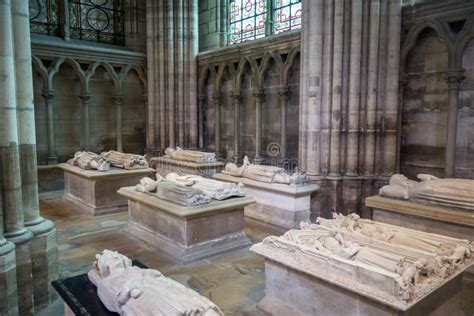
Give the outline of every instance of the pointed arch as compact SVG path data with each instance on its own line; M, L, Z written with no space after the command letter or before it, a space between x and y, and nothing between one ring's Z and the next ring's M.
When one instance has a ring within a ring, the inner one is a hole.
M73 59L60 57L53 62L48 71L48 85L49 89L53 89L53 81L54 77L59 71L60 67L64 64L70 65L72 69L79 79L81 84L81 91L88 91L87 83L87 79L85 73L82 69L79 63Z
M116 94L122 93L120 82L119 78L114 69L109 63L105 62L97 62L89 66L89 68L86 73L87 83L87 88L89 88L88 85L90 80L94 75L96 71L99 67L101 67L108 73L112 80L114 84L115 92Z
M287 87L290 73L294 65L295 61L300 55L300 49L298 48L293 48L295 49L291 50L285 63L282 69L280 81L282 87Z

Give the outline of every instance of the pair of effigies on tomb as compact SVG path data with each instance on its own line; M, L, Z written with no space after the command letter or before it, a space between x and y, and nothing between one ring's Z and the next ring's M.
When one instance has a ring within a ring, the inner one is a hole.
M194 206L209 203L212 199L221 200L237 196L245 196L245 192L241 183L230 183L206 178L196 175L181 175L174 173L169 173L164 179L160 174L156 174L156 180L149 177L142 178L136 188L137 191L153 194L162 199L167 200L185 206ZM255 165L250 163L246 155L243 161L243 165L239 167L231 162L227 164L223 173L237 177L246 178L262 182L283 184L291 186L300 186L307 184L307 178L305 174L300 172L296 172L290 176L283 168L271 166ZM181 161L200 162L210 162L215 161L215 155L211 153L187 150L177 147L176 149L170 148L166 149L165 153L167 158Z
M290 261L299 260L301 254L310 258L309 262L317 268L323 261L330 266L319 276L341 285L378 296L383 299L390 299L395 296L389 290L396 288L396 299L403 305L421 298L441 285L450 278L463 271L473 264L474 245L471 241L422 232L361 218L356 214L344 215L333 213L333 219L317 218L316 223L300 223L300 229L289 230L281 237L272 236L265 238L261 244L255 245L250 249L261 254L272 254L278 249L288 250L284 256ZM310 270L314 267L306 266Z
M103 152L99 155L95 153L86 151L79 151L75 153L73 158L68 161L68 164L78 167L85 170L109 171L110 166L127 170L148 168L148 163L144 157L140 155L123 153L117 151L111 150L106 152Z

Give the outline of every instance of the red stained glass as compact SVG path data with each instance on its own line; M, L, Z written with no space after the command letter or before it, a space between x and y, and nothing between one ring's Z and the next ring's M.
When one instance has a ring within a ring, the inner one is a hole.
M275 3L273 18L274 16L273 32L276 34L286 31L293 30L301 28L301 15L302 11L301 4L301 0L276 0Z
M230 25L230 38L229 40L230 44L234 44L259 38L265 37L265 23L267 16L267 0L230 0L230 7L229 17Z

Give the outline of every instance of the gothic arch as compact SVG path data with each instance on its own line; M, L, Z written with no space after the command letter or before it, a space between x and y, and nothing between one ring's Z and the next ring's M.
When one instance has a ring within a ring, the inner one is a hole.
M58 72L60 68L63 64L67 64L71 66L74 72L78 77L80 81L81 85L81 91L88 91L87 78L84 72L79 64L74 59L61 57L61 58L56 59L50 67L48 77L48 85L49 89L53 89L53 81L54 77Z
M287 87L290 74L295 62L296 58L300 55L300 51L299 48L293 48L295 49L291 50L285 63L282 68L281 81L281 87Z
M259 90L263 87L263 83L265 79L265 77L271 65L271 61L273 60L277 69L278 73L279 72L281 71L282 63L280 56L277 52L273 52L271 53L267 53L263 58L258 72L256 85ZM274 56L278 54L278 57Z
M409 31L407 35L406 39L401 48L400 53L400 73L406 73L406 62L409 54L416 44L420 34L427 28L431 29L435 31L439 39L446 47L448 51L448 63L450 66L453 62L453 54L454 48L452 36L450 34L449 30L446 29L446 26L437 21L424 21L412 27Z
M126 78L128 74L132 71L134 71L137 75L140 81L142 88L143 94L147 94L147 81L145 71L140 67L136 65L127 65L126 67L122 68L122 69L118 77L119 79L120 91L123 91L123 85Z
M462 68L462 60L465 48L469 41L474 38L474 17L471 16L466 22L463 30L458 36L454 45L454 49L453 66L455 68Z
M86 83L87 85L87 90L85 91L89 91L89 82L90 80L94 75L96 71L99 67L102 67L110 76L114 84L115 92L118 93L122 93L120 81L118 76L113 68L109 63L105 62L97 62L93 64L92 64L87 71L86 77L87 79Z
M33 55L32 56L32 63L33 67L43 80L43 89L46 90L50 90L50 88L48 78L48 71L42 62L39 58Z

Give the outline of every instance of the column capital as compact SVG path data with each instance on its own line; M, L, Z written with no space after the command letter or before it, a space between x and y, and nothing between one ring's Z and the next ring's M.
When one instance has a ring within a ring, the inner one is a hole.
M235 100L241 101L241 97L240 90L238 91L235 90L231 92L231 97Z
M279 91L278 92L280 96L280 97L282 100L287 101L289 99L290 93L289 88L287 87L280 87Z
M124 94L120 93L117 93L113 95L113 100L117 103L121 103L123 102L125 98Z
M447 70L445 80L447 81L449 90L459 90L461 82L465 79L464 73L465 69L449 69Z
M204 102L203 101L205 100L206 96L205 94L201 93L197 95L198 101Z
M399 75L399 81L400 87L404 87L408 83L409 75L410 74L404 73Z
M264 90L262 89L253 89L253 95L257 100L258 101L262 102L264 99Z
M90 93L86 91L82 91L79 95L79 98L81 98L83 102L88 102L91 97L91 94Z
M43 89L42 92L42 96L47 100L45 101L49 102L54 98L55 94L54 90L50 89Z
M215 93L213 93L212 98L216 104L216 102L219 102L219 104L222 98L221 94Z

